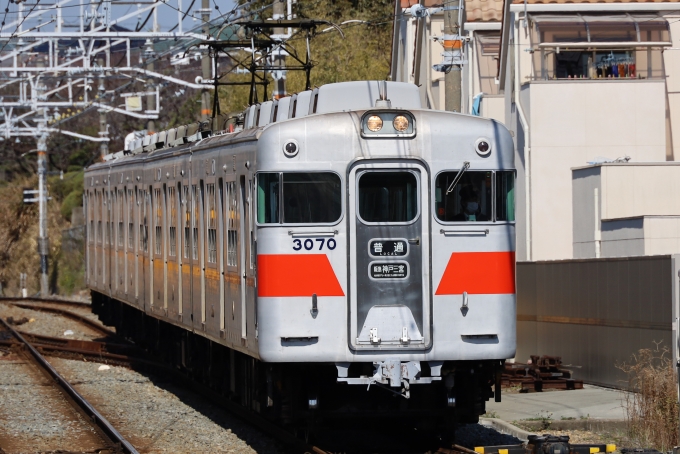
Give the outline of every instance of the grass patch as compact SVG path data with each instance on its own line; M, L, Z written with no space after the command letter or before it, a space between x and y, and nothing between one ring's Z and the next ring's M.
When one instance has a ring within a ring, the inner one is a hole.
M663 452L670 450L678 444L678 430L677 373L669 348L659 344L653 349L642 349L632 357L631 362L616 366L628 375L628 388L631 392L624 394L624 405L627 413L628 433L629 438L641 446L655 448Z

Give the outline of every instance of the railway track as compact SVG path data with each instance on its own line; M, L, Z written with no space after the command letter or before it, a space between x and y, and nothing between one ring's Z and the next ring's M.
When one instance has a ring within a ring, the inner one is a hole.
M106 335L103 339L89 340L67 339L26 332L19 329L15 330L2 321L2 325L16 333L15 339L0 338L0 346L13 347L23 342L39 355L122 366L153 375L167 378L180 387L186 389L223 408L280 442L291 452L323 454L332 452L308 443L281 427L270 422L253 412L232 401L228 397L209 388L202 383L197 383L184 373L156 360L139 347L119 338L112 332L89 319L66 309L69 306L73 307L90 306L82 303L63 301L45 300L24 299L20 301L0 298L0 302L5 301L17 307L34 310L42 310L66 317ZM442 448L435 452L442 454L471 454L475 451L459 446L454 446L450 449ZM396 449L392 451L391 445L375 447L374 452L396 452L402 450ZM54 310L57 304L65 308L61 310Z
M4 338L11 336L15 340L12 350L37 367L48 378L47 382L57 390L57 394L64 397L63 402L68 402L74 411L83 417L78 419L84 424L91 424L93 430L90 436L84 436L82 442L89 447L99 439L101 445L95 448L100 452L135 454L138 452L108 421L99 411L77 392L73 386L59 374L59 373L29 341L2 319L0 319L0 331L5 333ZM58 403L56 399L46 400L45 405ZM65 414L70 412L62 407L61 412Z
M97 362L128 367L169 378L178 385L225 409L280 442L292 452L315 454L330 454L329 452L307 443L289 432L203 385L195 382L187 375L163 363L153 360L139 347L118 338L114 332L101 326L89 319L66 309L56 308L43 304L37 305L32 303L54 303L65 306L90 307L84 303L59 300L28 298L0 298L0 302L7 302L17 307L57 314L83 324L105 335L105 340L85 340L67 339L24 332L13 328L4 320L0 318L3 328L12 332L14 339L0 338L0 346L15 347L20 344L41 357L54 373L58 375L42 355ZM67 385L77 394L64 378L54 379L58 382ZM119 452L138 452L133 450Z

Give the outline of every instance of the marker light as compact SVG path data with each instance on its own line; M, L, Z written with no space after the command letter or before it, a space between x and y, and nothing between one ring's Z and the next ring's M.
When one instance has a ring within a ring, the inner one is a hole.
M403 115L399 115L394 118L393 122L393 126L396 131L403 132L407 130L409 125L409 121L408 118Z
M381 130L383 125L383 121L380 117L376 115L373 115L368 118L367 123L366 123L369 130L373 132L376 132Z

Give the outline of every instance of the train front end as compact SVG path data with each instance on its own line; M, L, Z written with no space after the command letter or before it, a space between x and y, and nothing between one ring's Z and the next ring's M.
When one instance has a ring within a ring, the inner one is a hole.
M460 422L476 421L489 397L500 398L500 371L505 360L515 355L515 257L513 141L507 129L495 121L451 113L414 108L383 100L371 108L318 114L266 126L257 144L257 313L259 356L264 362L295 370L304 390L303 403L311 410L347 415L382 409L387 417L405 412L449 413Z

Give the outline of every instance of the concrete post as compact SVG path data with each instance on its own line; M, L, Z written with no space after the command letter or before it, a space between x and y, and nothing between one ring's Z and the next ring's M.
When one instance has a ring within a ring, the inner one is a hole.
M48 133L46 132L47 122L46 112L44 108L39 110L40 119L38 122L38 138L37 145L39 185L38 190L39 216L39 225L38 252L40 256L40 293L43 298L49 296L48 270L48 263L49 245L47 223L47 143ZM45 89L44 83L38 78L36 89L38 93L38 99L41 99ZM37 66L44 66L44 62L41 58Z
M451 69L445 76L445 111L461 112L462 89L461 80L462 71ZM458 23L460 0L452 0L448 5L444 12L444 34L459 34L460 24Z

